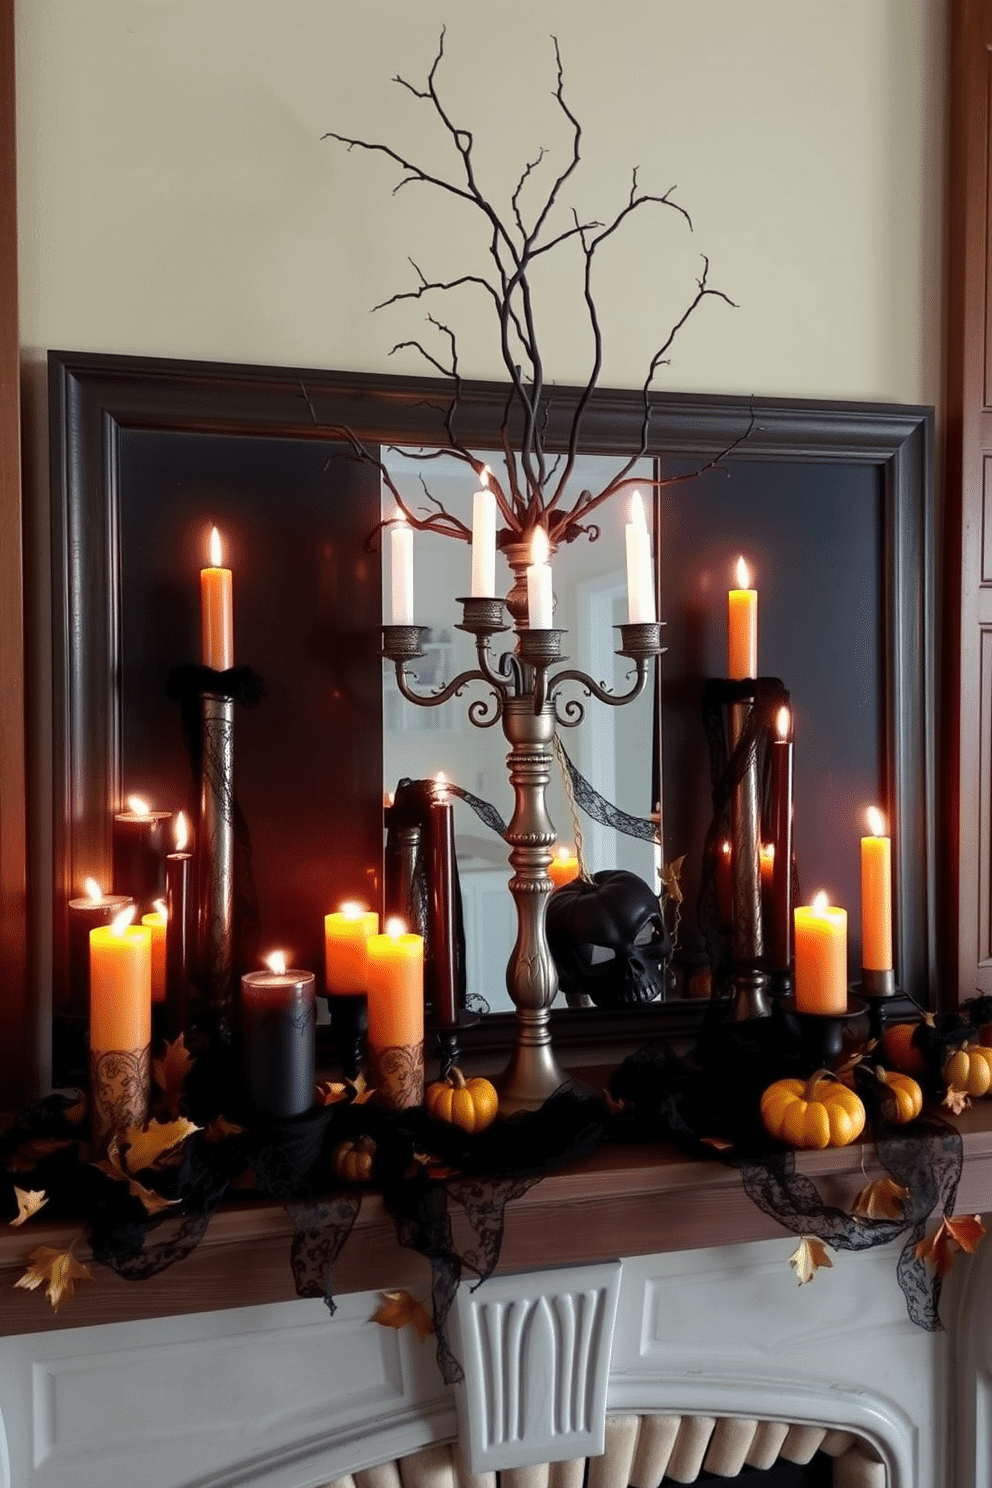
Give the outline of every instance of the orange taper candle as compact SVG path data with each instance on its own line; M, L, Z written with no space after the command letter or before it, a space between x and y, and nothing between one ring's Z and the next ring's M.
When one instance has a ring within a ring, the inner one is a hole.
M153 1003L163 1003L166 998L166 947L168 915L164 900L157 900L155 909L141 917L141 924L149 928L151 935L151 998Z
M829 1014L846 1012L848 999L847 962L847 910L828 905L826 893L816 895L811 906L798 906L794 912L795 940L795 997L797 1010L801 1012Z
M861 838L862 950L862 969L876 971L887 971L893 968L892 943L892 902L891 839L886 835L884 818L878 808L872 807L867 811L871 835Z
M373 1077L380 1102L395 1110L420 1104L423 1097L423 1052L424 1020L423 937L406 932L402 919L390 919L386 924L386 933L370 937L367 943L368 1021L368 1046L374 1071Z
M210 538L210 566L201 570L201 635L203 664L217 671L227 670L233 666L233 587L232 571L222 566L223 558L221 539L217 528L213 526Z
M325 916L325 980L327 992L332 995L363 993L367 987L367 943L379 930L379 916L358 903L345 902L339 910Z
M736 566L737 588L730 590L728 596L728 679L741 680L757 676L758 663L757 630L758 598L757 591L750 586L750 573L743 557L739 557Z

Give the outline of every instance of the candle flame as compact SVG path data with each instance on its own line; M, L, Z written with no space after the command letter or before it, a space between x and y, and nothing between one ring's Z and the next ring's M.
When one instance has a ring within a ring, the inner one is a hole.
M571 854L567 846L559 846L556 851L556 859L560 862L566 862L571 855Z
M877 837L881 837L886 835L886 826L885 819L881 811L876 806L872 806L867 809L866 813L870 835Z
M120 912L112 922L110 928L115 937L122 938L135 917L137 907L132 904Z
M784 741L788 739L791 726L791 716L790 711L787 706L782 706L778 711L776 718L776 729L779 739Z
M395 942L406 933L406 926L404 920L399 917L391 917L386 921L385 928L386 935Z
M223 564L223 550L221 536L216 526L212 526L209 542L209 553L210 565L215 568L220 568Z
M168 920L168 907L165 900L158 898L153 901L153 907L155 911L163 917L163 919Z
M775 845L772 843L768 843L761 846L760 855L763 862L774 863L775 853Z
M629 509L630 515L630 524L646 532L647 527L645 510L643 500L639 491L635 490L632 495Z
M479 477L482 488L488 490L490 478L492 473L490 467L484 465L480 473Z
M751 578L748 566L743 556L739 556L736 563L736 580L738 589L747 589L751 587Z
M175 848L177 852L183 852L187 846L189 838L188 823L184 812L180 810L177 814L174 826L174 836Z
M363 914L367 912L364 905L356 901L346 901L341 904L339 911L345 920L354 921L359 919Z
M281 951L276 951L264 958L266 964L272 971L278 974L285 974L287 967L287 960L286 953Z
M813 898L811 906L814 912L819 915L825 914L829 906L828 894L824 891L819 891Z
M129 795L126 799L129 811L135 815L140 816L147 816L150 812L150 804L140 797L136 795Z
M95 903L101 902L104 896L102 889L97 881L93 877L88 877L85 881L85 891L88 898Z
M385 791L383 798L383 804L385 808L391 808L394 803L394 793L391 791Z
M541 565L547 563L549 555L549 543L547 534L543 526L536 526L533 533L531 547L531 565Z
M404 527L408 526L406 514L402 510L398 510L395 517L393 519L394 524L400 526Z

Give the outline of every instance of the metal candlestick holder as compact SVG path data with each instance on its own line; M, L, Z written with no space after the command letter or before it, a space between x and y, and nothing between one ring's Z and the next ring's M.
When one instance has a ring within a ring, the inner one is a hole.
M199 962L206 1000L220 1036L225 1039L231 1036L233 994L234 828L233 748L234 736L234 699L206 692L202 696L202 760L200 830L198 835L200 904L199 921Z
M819 1068L830 1068L843 1050L844 1025L864 1016L867 1011L867 1003L861 998L849 994L845 1010L828 1013L800 1011L796 1005L795 996L783 996L778 1003L778 1010L798 1039L806 1063L811 1073Z
M853 990L867 1004L869 1019L869 1036L876 1040L881 1038L888 1015L894 1011L894 1005L901 992L897 986L894 969L876 970L861 968L861 982L856 984Z
M547 944L545 924L547 903L554 886L547 871L556 834L546 809L546 790L553 766L556 725L575 727L584 717L584 705L573 697L558 703L558 690L569 681L607 705L620 706L634 700L646 686L649 660L662 654L660 622L620 625L621 645L617 653L633 660L636 676L627 692L614 693L579 670L563 669L551 674L551 668L563 660L561 629L530 629L522 623L517 592L506 603L517 616L517 650L494 657L489 648L492 636L506 631L503 602L496 598L462 598L463 619L458 628L474 635L478 667L461 673L438 691L421 696L413 688L406 664L421 656L425 626L383 625L383 656L394 664L398 688L406 700L420 707L438 707L476 681L488 686L489 696L472 700L467 717L475 727L490 727L500 720L511 750L507 761L516 806L506 834L513 873L508 883L517 911L517 936L506 971L507 988L516 1010L515 1046L509 1065L498 1082L502 1115L539 1108L567 1079L552 1052L549 1013L558 989L557 972ZM521 543L506 552L520 582L529 550Z
M740 780L735 786L731 801L732 927L733 989L729 1021L741 1022L769 1015L771 1010L767 998L769 979L763 968L764 947L762 913L760 855L760 796L757 755L753 750ZM730 704L730 739L731 753L738 748L747 725L752 705L751 701L741 700Z

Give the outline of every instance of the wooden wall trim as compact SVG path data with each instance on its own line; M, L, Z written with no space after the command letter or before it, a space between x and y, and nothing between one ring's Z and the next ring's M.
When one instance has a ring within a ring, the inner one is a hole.
M0 992L0 1097L7 1103L23 1100L26 1063L24 1056L27 1025L26 978L26 796L22 513L19 344L17 266L14 0L0 0L0 201L4 202L0 217L0 699Z

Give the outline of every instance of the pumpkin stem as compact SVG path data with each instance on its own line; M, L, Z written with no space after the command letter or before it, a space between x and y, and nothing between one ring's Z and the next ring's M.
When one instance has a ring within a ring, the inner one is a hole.
M447 1077L448 1082L454 1089L459 1090L466 1088L466 1082L460 1069L456 1066L452 1066Z
M805 1088L803 1098L808 1103L815 1100L817 1090L822 1083L832 1081L842 1084L842 1082L837 1074L826 1068L821 1068L808 1077Z

